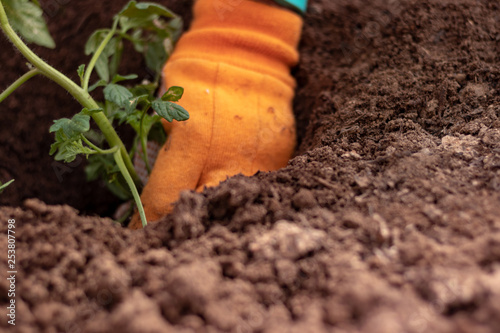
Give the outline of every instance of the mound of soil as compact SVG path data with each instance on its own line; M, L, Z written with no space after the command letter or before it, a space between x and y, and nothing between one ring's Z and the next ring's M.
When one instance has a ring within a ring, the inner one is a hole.
M284 170L247 177L237 176L201 193L183 192L172 214L136 233L113 224L111 220L87 214L110 214L117 204L100 184L84 184L82 161L66 170L60 183L52 161L47 155L52 139L47 130L54 118L72 115L78 104L38 77L6 101L0 113L0 181L16 177L16 183L0 196L0 232L7 234L7 219L16 219L17 255L17 326L8 326L4 314L0 326L19 332L457 332L500 332L500 4L494 0L311 0L300 51L303 59L294 72L298 85L295 109L298 122L299 144L296 156ZM51 30L59 46L58 51L35 50L65 73L74 73L77 65L86 61L80 51L90 31L106 25L125 1L101 2L91 0L47 8ZM22 58L2 50L0 86L5 86L24 71ZM189 21L190 1L180 2L163 1ZM9 282L3 277L0 281L0 305L4 310L8 303ZM145 72L139 60L127 63L126 72ZM7 255L0 258L0 271L7 272ZM7 250L7 237L1 237L1 249ZM9 45L1 40L0 49L8 50Z

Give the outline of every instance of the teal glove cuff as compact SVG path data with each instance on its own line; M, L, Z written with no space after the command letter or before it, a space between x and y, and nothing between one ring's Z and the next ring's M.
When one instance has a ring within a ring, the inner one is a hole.
M307 6L307 0L273 0L277 3L283 6L290 8L303 14L305 13Z

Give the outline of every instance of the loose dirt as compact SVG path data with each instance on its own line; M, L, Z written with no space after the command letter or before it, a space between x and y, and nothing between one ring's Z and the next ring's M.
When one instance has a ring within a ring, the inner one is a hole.
M237 176L201 193L183 192L172 214L143 230L132 232L96 215L110 215L118 204L99 183L85 184L82 161L60 172L48 154L52 138L47 131L53 119L74 114L77 103L42 78L34 79L0 106L0 180L17 179L0 197L0 233L7 234L7 219L16 218L17 253L17 326L9 327L3 314L0 325L14 332L377 332L500 332L500 4L493 0L312 0L305 21L300 64L293 72L299 83L295 103L299 137L297 153L284 170L247 177ZM55 51L34 48L47 60L76 79L76 67L88 59L81 56L84 42L93 29L109 26L110 18L127 1L103 2L93 0L54 6L54 1L42 1L59 48ZM2 39L0 87L4 87L25 71L23 62ZM163 1L190 22L190 1L180 2ZM125 65L125 71L147 75L139 58ZM7 307L7 279L0 279L0 308ZM1 255L0 271L7 272L7 255ZM0 237L1 249L6 254L7 238Z

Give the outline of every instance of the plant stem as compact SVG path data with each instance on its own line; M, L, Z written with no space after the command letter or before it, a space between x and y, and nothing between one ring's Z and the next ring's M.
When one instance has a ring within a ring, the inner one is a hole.
M143 112L141 116L140 125L139 135L143 152L143 159L145 163L148 173L149 174L151 173L151 169L147 153L147 137L144 136L143 129L143 121L146 113L149 108L148 106Z
M15 32L10 25L1 0L0 1L0 26L6 36L29 62L45 76L59 85L67 91L83 106L91 110L100 108L94 100L88 93L63 74L45 62L32 51L21 39ZM102 111L91 115L98 126L103 133L110 147L119 146L127 169L137 186L142 187L142 184L134 168L131 160L127 153L126 148L107 118Z
M97 61L107 45L113 36L115 34L118 22L118 19L115 19L112 28L109 32L96 51L90 61L86 69L85 74L83 81L82 87L84 91L88 91L88 87L91 74Z
M0 103L4 100L12 93L23 84L36 75L42 73L37 69L36 68L27 72L8 87L5 91L0 94Z
M15 32L10 25L7 18L2 2L0 0L0 24L5 34L14 45L33 66L40 70L41 73L47 77L60 85L79 101L81 105L87 106L92 99L87 93L87 95L83 94L81 88L67 77L46 63L33 52L28 47Z
M102 154L102 155L115 153L115 152L117 149L117 147L114 147L110 149L104 150L100 148L95 145L83 135L81 135L82 140L91 148L95 150L97 154Z
M123 161L122 156L118 149L113 155L116 162L125 179L129 185L133 196L137 206L141 220L143 228L147 225L147 221L142 203L140 199L139 193L138 193L133 181Z

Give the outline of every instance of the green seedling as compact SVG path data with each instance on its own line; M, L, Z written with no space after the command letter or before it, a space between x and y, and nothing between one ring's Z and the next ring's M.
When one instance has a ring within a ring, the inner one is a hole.
M0 95L0 103L21 85L36 75L42 75L52 80L67 91L82 105L83 109L72 117L55 120L49 131L55 134L55 142L51 147L50 153L58 161L72 162L79 155L85 155L89 160L86 170L88 181L105 177L110 190L122 199L134 198L144 227L147 222L138 191L142 186L131 160L139 142L144 150L142 156L149 170L152 170L146 154L146 144L149 138L155 140L162 144L166 138L160 119L183 121L189 118L188 112L176 103L183 96L183 87L171 87L160 99L154 96L159 84L161 69L168 57L173 45L180 34L182 23L181 19L164 7L153 3L130 1L114 18L112 28L98 30L91 35L85 46L85 53L92 57L87 65L80 65L77 70L80 80L79 85L41 59L27 46L10 25L8 11L15 17L16 13L23 13L23 5L36 6L28 0L20 1L18 5L13 5L14 1L0 0L0 26L6 36L29 62L30 70L16 81ZM153 81L124 87L123 82L138 79L136 74L120 75L118 71L122 59L125 42L130 42L136 51L143 55L148 68L155 74ZM126 123L134 129L136 136L132 148L128 151L113 126ZM103 89L104 101L98 102L89 94L98 88ZM91 74L95 71L99 79L90 85ZM100 131L91 129L90 119L95 122ZM45 46L53 47L53 43L46 39ZM22 33L23 27L16 29ZM151 109L157 113L151 114ZM31 39L23 35L28 41Z
M0 194L12 183L14 182L14 179L11 180L4 184L3 185L1 181L0 183Z

